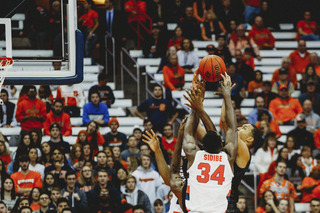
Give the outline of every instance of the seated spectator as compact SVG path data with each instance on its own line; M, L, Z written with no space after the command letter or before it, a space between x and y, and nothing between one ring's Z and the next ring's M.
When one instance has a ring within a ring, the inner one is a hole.
M30 204L30 208L31 208L33 212L38 210L39 209L40 209L39 199L40 193L40 189L36 187L32 189L30 193L29 200Z
M273 93L271 90L271 88L272 86L270 81L263 81L262 85L262 89L264 91L256 95L258 96L262 96L264 100L265 108L269 108L269 105L271 101L277 97L277 94Z
M317 23L311 19L311 12L309 11L305 11L304 14L304 20L300 20L297 24L297 40L301 39L302 40L308 41L309 40L316 40L316 41L320 40L318 36L316 35L315 35L317 31Z
M45 103L46 107L46 112L49 113L51 109L51 107L53 103L53 96L49 85L40 85L38 92L38 98Z
M315 52L311 53L310 53L309 59L310 63L309 65L313 65L315 67L315 71L320 78L320 71L319 58L317 53Z
M268 138L269 134L274 134L274 131L273 133L270 127L270 123L264 120L262 120L258 122L259 126L257 126L261 134L261 139L263 139L259 141L259 143L255 146L254 151L255 152L256 152L258 148L262 147L263 143L263 142L266 138L267 136Z
M5 85L3 84L1 88L2 91L2 89L6 90L8 94L8 98L11 99L14 97L17 91L17 88L13 85Z
M215 41L217 36L221 34L223 35L226 34L226 30L223 25L218 19L214 12L212 10L208 10L205 15L205 18L202 24L201 31L201 35L203 40L206 41Z
M176 0L174 1L169 3L169 7L170 15L168 17L168 23L178 23L180 19L184 17L185 11L186 6L187 6L186 2L182 0Z
M254 70L255 70L255 66L253 49L251 48L245 48L243 56L243 61L248 65Z
M320 209L320 199L318 194L314 199L313 197L310 203L310 213L318 213Z
M19 156L19 165L21 170L12 174L11 177L14 182L16 195L20 195L29 196L31 190L35 187L41 188L42 186L42 182L40 173L32 171L29 170L29 166L30 160L28 156L26 155L23 155Z
M277 140L274 134L269 134L265 140L262 147L258 149L255 155L255 169L257 173L257 174L261 174L266 173L272 161L276 160L278 156L277 141Z
M139 157L140 157L140 151L137 146L138 146L137 139L132 135L128 137L128 144L127 142L128 149L126 149L121 152L121 156L123 160L127 161L127 158L131 155L135 155Z
M166 55L162 57L159 65L157 73L162 73L162 70L164 66L169 64L169 58L171 55L175 55L177 54L177 50L175 46L170 46L172 47L168 48Z
M308 83L307 81L306 92L302 94L300 94L299 99L300 104L304 104L302 103L307 99L313 100L312 101L314 112L320 115L320 94L316 92L316 86L314 81L309 81Z
M284 162L279 161L281 162L277 162L275 175L270 179L266 180L262 185L259 192L260 196L267 190L269 189L274 192L275 192L275 196L279 199L283 198L289 200L290 211L288 211L294 213L294 200L296 197L296 191L293 184L289 181L285 179L285 175L287 170L287 164Z
M265 191L264 192L259 200L257 209L255 211L256 213L260 213L269 212L271 211L265 211L271 208L272 211L273 209L276 210L276 206L278 205L278 200L275 194L272 190L269 189ZM273 211L275 212L277 211Z
M57 204L56 209L57 213L63 213L64 208L65 209L68 209L69 207L68 200L65 198L61 196L57 201L56 204Z
M296 117L301 116L306 120L306 130L307 130L313 134L314 133L316 129L320 128L320 117L318 114L314 113L312 106L312 101L308 99L306 99L303 103L302 108L303 106L303 112L297 115L298 116ZM297 126L297 122L295 122L295 126Z
M2 165L1 165L3 169L7 167L11 161L10 155L11 151L7 148L6 143L4 141L0 141L0 158L2 161Z
M261 7L261 1L256 1L244 0L243 3L245 7L244 13L245 19L245 23L250 23L253 18L260 13Z
M9 211L13 211L12 210L15 204L18 199L18 195L17 197L15 193L15 187L14 182L8 175L4 177L0 177L2 178L1 195L1 200L0 202L3 202L7 207Z
M309 63L309 59L310 53L307 51L306 46L306 41L302 40L299 40L298 43L298 48L294 51L290 53L289 57L291 61L291 64L289 65L295 69L296 73L303 73L305 72L305 68Z
M59 198L62 198L61 191L59 187L54 187L51 192L50 198L52 206L54 207L52 208L57 208L57 202Z
M16 109L16 105L13 103L9 101L9 95L6 89L1 89L1 94L0 96L3 103L0 108L0 127L3 128L13 127L17 126L17 122L15 117Z
M311 65L307 65L307 66L304 73L302 75L302 79L299 81L300 85L300 89L301 93L305 93L307 90L307 85L309 82L313 82L316 87L316 92L320 92L320 85L319 87L320 82L320 78L315 72L315 67Z
M279 88L282 86L286 86L288 88L289 96L293 93L295 89L293 83L287 80L288 78L288 69L282 68L280 68L279 73L279 81L277 81L273 84L272 89L271 91L275 93L275 94L279 94Z
M166 2L159 0L154 0L150 1L147 1L147 13L152 20L152 23L154 23L158 25L162 30L166 29L167 17L168 19L169 14L167 14L167 10L166 6L167 6Z
M58 186L57 182L58 181L54 179L54 175L51 173L46 173L43 180L43 187L42 187L46 193L47 192L52 193L53 189Z
M185 38L182 42L181 51L180 49L177 53L178 59L178 64L183 68L184 68L185 73L191 73L195 71L198 68L199 64L199 57L195 51L194 52L194 47L190 39Z
M92 148L93 154L94 155L96 155L98 153L99 149L98 147L99 145L103 145L105 143L104 139L99 130L99 125L94 121L90 121L87 125L87 131L86 129L87 134L87 138L88 142Z
M171 100L172 100L172 95L171 91L178 90L182 90L185 82L184 78L185 76L185 72L183 68L179 66L178 61L177 55L170 55L169 58L169 64L165 65L163 68L164 86L166 89L166 99Z
M251 97L256 97L259 92L260 94L263 90L262 89L263 79L263 75L261 71L260 70L256 70L255 73L255 79L249 82L248 84L248 88L247 90L249 94L248 96ZM263 100L262 96L261 99Z
M97 164L94 166L93 171L94 176L97 177L98 173L99 170L103 169L107 171L110 178L110 181L114 182L115 181L116 171L112 168L109 167L107 163L107 154L103 151L99 151L97 155L96 154L97 160Z
M83 106L85 103L85 96L82 88L78 85L62 85L57 89L57 93L56 100L62 99L61 100L63 101L64 111L70 115L70 117L80 117L80 110Z
M187 6L185 10L185 17L179 19L181 20L177 23L181 27L183 34L182 34L184 38L187 38L191 40L198 40L200 37L201 32L200 29L200 25L197 20L197 19L193 17L194 12L192 7L191 6Z
M104 145L103 145L104 147L108 146L113 147L117 146L121 148L121 150L123 150L127 148L127 137L124 133L120 132L118 132L119 124L119 123L116 117L113 116L109 121L108 125L111 131L106 134L103 136L105 141Z
M213 5L214 6L212 1L204 0L196 0L193 4L194 17L196 18L199 23L203 22L205 20L205 16L208 10L214 11ZM151 202L152 204L154 203L152 202Z
M132 133L136 138L138 142L139 145L141 141L142 143L142 130L139 128L135 128L134 130L133 128L133 133Z
M29 132L33 130L39 132L39 135L42 135L41 131L43 127L43 123L46 119L46 108L44 103L40 100L36 98L36 90L35 86L29 86L28 89L27 94L27 98L26 98L17 105L16 118L19 123L20 121L21 127L21 133Z
M128 155L127 162L126 160L128 166L128 170L127 168L129 174L131 174L137 169L140 164L140 160L138 156L136 155L130 155L129 157Z
M301 150L300 149L296 149L295 146L295 139L292 135L288 135L285 143L284 146L285 147L288 149L288 158L290 161L291 157L292 157L297 154L300 154ZM289 165L288 165L289 167L291 166ZM295 161L294 164L296 163Z
M237 204L237 208L238 208L240 213L248 213L247 205L246 203L246 199L244 195L239 195L238 198Z
M275 120L281 125L292 125L296 116L303 111L303 110L298 100L289 96L288 88L287 85L281 85L279 88L279 97L278 97L274 99L270 102L269 109L272 113L274 117Z
M249 33L248 37L253 39L258 46L259 49L273 49L275 44L275 39L272 34L268 29L264 27L264 23L262 17L260 16L256 16L254 24L252 28Z
M97 182L98 181L94 178L93 171L89 166L83 166L81 170L81 173L79 178L78 179L79 186L82 191L86 192L86 195L90 194L88 192L94 188Z
M49 113L47 114L47 118L44 122L43 124L44 128L44 134L50 136L51 136L49 128L54 123L58 123L61 128L61 134L64 136L70 136L72 133L72 129L70 121L70 116L66 113L63 110L63 104L62 100L55 100L53 107Z
M39 164L40 163L46 167L52 164L50 162L51 160L51 148L49 144L49 142L43 142L41 145L41 156L39 160Z
M82 118L83 122L84 125L88 124L90 121L94 121L101 126L105 126L108 124L109 120L109 118L108 107L104 104L100 102L100 96L98 92L92 92L90 95L90 102L84 105L83 110L83 114Z
M142 205L146 209L146 213L151 213L151 206L150 201L146 193L141 190L137 188L137 182L135 177L131 175L129 175L126 180L126 182L125 187L126 185L125 193L124 191L121 195L121 198L126 200L127 202L128 203L134 206L138 205Z
M258 122L258 118L259 112L260 111L264 110L268 111L269 115L271 115L268 117L271 117L271 121L273 118L272 113L269 111L268 110L268 109L264 107L264 101L262 97L261 96L257 96L255 99L255 106L254 106L255 108L249 113L248 118L248 122L251 124L256 124Z
M39 195L39 202L40 206L39 210L34 212L34 213L38 213L49 212L49 211L52 207L50 208L51 201L50 198L49 193L45 192L41 192Z
M174 30L174 34L172 38L169 40L168 47L169 49L171 46L175 46L177 50L180 50L181 48L181 43L184 38L182 35L182 28L179 26L177 26Z
M78 173L81 169L80 161L83 159L82 145L79 143L77 143L73 145L72 146L68 160L68 163L71 168L77 172L77 176L78 174Z
M313 193L312 193L316 186L319 185L320 181L320 167L318 166L314 166L311 171L310 176L308 176L303 179L301 188L303 193L301 203L306 203L310 202L313 197Z
M155 203L154 202L157 198L157 188L162 185L162 180L160 177L159 173L152 169L151 166L151 156L149 155L142 155L141 158L141 166L138 167L137 170L132 173L132 175L136 178L137 182L137 186L144 192L147 194L150 201L150 203ZM145 180L150 180L148 181Z
M289 201L286 199L280 199L279 201L279 205L277 206L279 213L287 213L289 206Z
M219 45L215 48L214 49L214 54L220 56L224 61L227 64L231 62L232 57L228 48L226 44L226 39L225 35L218 35L216 36L216 40L218 44ZM208 51L208 46L207 48L207 53ZM211 55L210 52L209 55Z
M306 130L306 121L304 117L302 116L298 116L296 117L296 121L297 125L296 128L287 133L287 136L293 136L295 139L295 149L301 149L301 147L306 145L311 147L313 150L314 146L314 143L313 134Z
M235 62L236 68L236 73L242 76L245 82L246 87L247 86L249 82L255 79L255 76L254 71L250 65L246 64L244 57L241 51L237 49L236 51L235 49L235 54L236 64Z
M260 109L258 112L258 121L255 125L259 128L260 128L260 124L262 121L266 121L267 122L267 126L269 126L272 132L276 134L276 138L280 138L282 134L279 128L277 121L273 120L272 119L272 114L271 112L264 109Z
M300 201L301 199L301 192L302 182L303 180L306 176L304 169L302 167L302 163L301 161L302 157L300 154L297 154L293 155L290 161L289 161L287 173L288 177L288 180L293 184L294 184L296 191L300 194L299 199ZM299 151L300 153L300 150Z
M219 19L228 32L230 32L230 21L235 19L239 17L238 14L238 10L236 9L236 5L233 1L229 0L222 0L221 4L222 8L218 9L214 8L216 10L214 10L219 18Z
M49 131L50 129L50 137L49 144L52 150L56 148L58 148L65 154L69 155L70 151L70 145L69 143L64 141L61 135L61 129L60 125L56 123L52 123L50 126Z
M246 36L245 33L245 27L241 24L237 26L236 30L237 36L229 40L229 49L232 56L235 56L235 50L239 49L239 50L243 51L246 48L253 48L254 50L255 55L256 55L258 60L261 60L259 49L257 45L253 39Z
M154 205L154 209L155 213L162 213L164 209L163 201L161 199L157 199L156 201L155 199Z
M39 172L41 175L42 180L44 177L44 172L45 168L42 164L38 163L39 161L38 152L36 148L30 148L28 154L30 161L29 166L29 170L37 172Z
M237 39L237 31L236 33L237 26L237 22L233 19L228 23L229 25L229 30L227 27L228 31L228 35L229 33L228 37L229 36L227 40L228 40L228 41L232 39L235 40Z
M271 178L275 173L276 171L275 172L276 167L276 163L280 161L283 162L284 162L288 165L289 162L288 157L288 149L286 147L282 147L279 151L279 153L277 159L274 161L272 161L266 173L264 174L267 179ZM261 183L262 179L262 177L260 180ZM263 182L265 180L264 178Z
M282 63L281 67L274 71L271 82L272 84L272 85L276 82L280 80L280 78L279 73L281 69L285 69L288 70L287 78L287 82L288 81L293 83L295 88L297 87L297 77L295 69L294 69L290 66L290 62L291 62L289 57L285 57L282 59Z
M172 157L174 150L177 139L173 134L173 126L169 124L166 124L164 127L163 134L161 142L163 146L163 147L167 152L169 156L169 159L172 159Z
M301 154L302 156L301 160L302 162L302 168L304 169L306 176L309 176L311 172L313 167L316 166L317 162L316 161L312 156L312 150L310 146L306 145L305 144L302 148Z
M115 98L113 92L113 90L107 85L108 79L108 78L105 72L103 71L99 73L98 78L98 84L93 86L89 89L88 96L88 101L90 101L91 93L96 92L100 95L100 102L106 104L109 109L114 102L115 102Z
M261 5L261 9L259 15L260 16L261 16L263 20L264 26L270 30L277 28L278 28L277 23L275 20L274 14L272 9L270 8L269 1L265 0L262 0Z
M155 24L154 24L152 28L152 34L145 39L145 40L142 44L142 48L144 56L144 57L149 58L157 58L162 56L165 55L167 41L165 41L165 37L160 34L162 33L159 26Z

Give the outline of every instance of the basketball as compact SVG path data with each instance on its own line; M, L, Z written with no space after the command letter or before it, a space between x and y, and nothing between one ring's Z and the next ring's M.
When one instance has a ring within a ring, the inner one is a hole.
M220 80L221 79L221 75L219 74L224 74L226 71L226 66L224 62L219 56L215 55L208 55L201 60L199 66L198 71L202 78L208 82L216 82Z

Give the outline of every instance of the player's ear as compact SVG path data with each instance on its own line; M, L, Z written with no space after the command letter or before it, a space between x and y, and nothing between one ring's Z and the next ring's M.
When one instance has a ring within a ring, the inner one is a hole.
M253 144L254 138L250 136L250 138L249 136L246 140L248 145L249 144L251 147L252 142Z

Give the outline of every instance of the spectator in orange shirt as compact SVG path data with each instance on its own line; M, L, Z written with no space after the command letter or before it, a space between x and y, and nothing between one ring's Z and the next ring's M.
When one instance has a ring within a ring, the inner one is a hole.
M288 78L288 69L282 68L280 68L279 73L279 81L277 81L273 84L272 88L272 92L279 94L279 90L280 86L285 85L288 87L289 97L293 93L295 89L293 83L287 80Z
M279 199L283 198L289 200L289 205L290 213L294 213L294 200L296 197L296 191L294 185L289 181L284 178L285 175L287 170L287 164L284 162L279 161L281 162L277 162L276 169L276 173L272 178L265 181L264 182L261 187L259 193L260 196L267 190L269 189L274 192L275 192L275 196Z
M269 109L272 113L274 117L275 120L281 125L293 125L295 117L300 113L303 111L302 107L297 99L293 98L288 95L288 89L287 85L281 85L279 88L279 97L278 97L274 99L270 102Z
M15 188L16 194L24 196L29 196L29 194L34 187L42 188L42 181L40 173L29 170L29 166L30 160L28 156L26 155L22 155L20 156L19 157L19 165L21 169L21 171L16 172L11 175L11 177L13 180L15 184Z
M52 110L47 114L47 118L45 122L43 123L44 127L44 134L50 136L50 132L49 129L51 124L54 123L58 123L61 128L61 134L64 136L70 136L72 133L72 129L70 121L70 117L67 113L63 112L63 104L62 100L55 100Z
M310 53L309 59L310 63L311 66L312 64L315 68L315 71L320 78L320 71L319 58L317 53L313 52L314 53Z
M298 48L289 55L289 57L291 61L291 65L296 71L296 73L302 73L305 71L305 67L309 64L309 59L310 53L307 51L306 46L306 41L302 40L299 40L298 43Z
M317 41L320 40L318 36L315 35L315 34L317 30L317 24L315 21L311 21L311 15L310 11L306 11L304 14L304 20L300 20L297 24L297 41L298 39L307 40L313 40Z
M205 41L215 41L217 36L222 34L223 36L226 32L226 30L222 23L219 21L216 15L212 10L208 10L206 13L204 22L202 23L201 32L202 39Z
M164 149L168 152L169 158L171 161L172 157L175 147L175 143L176 145L177 138L173 136L173 126L170 124L166 124L164 127L163 134L164 132L162 139L161 143L162 143Z
M320 128L318 129L314 132L314 138L315 148L318 148L316 149L320 148Z
M287 81L289 81L293 83L295 88L297 87L297 83L298 83L295 69L294 69L291 67L290 66L291 61L289 57L285 57L282 59L282 63L281 67L274 71L271 82L272 84L272 85L276 82L280 80L279 73L280 69L283 68L287 69L288 70Z
M6 170L5 168L8 166L11 161L10 155L10 151L7 147L4 141L0 141L0 158L3 162L2 163L2 169ZM0 176L1 178L1 174Z
M262 16L258 16L255 18L255 22L252 28L249 33L248 37L253 39L260 49L274 49L275 39L271 33L267 28L264 28Z
M247 92L248 90L249 96L250 97L256 97L258 93L261 93L263 91L262 88L263 75L261 71L260 70L256 70L255 73L255 80L249 82Z
M310 176L304 178L302 182L302 191L303 193L301 202L304 203L310 202L313 197L313 190L320 182L320 167L318 166L314 166L311 171Z
M43 123L46 119L46 107L44 103L40 100L36 98L36 87L34 86L29 86L29 87L26 98L18 104L16 114L16 120L21 123L21 133L24 133L29 132L33 130L39 132L39 135L43 135L41 131L43 127Z
M86 130L88 135L87 136L88 143L89 143L93 151L93 154L94 156L98 153L99 149L98 147L99 145L103 145L105 141L103 136L101 134L99 130L99 125L94 121L90 121L87 125L87 130Z

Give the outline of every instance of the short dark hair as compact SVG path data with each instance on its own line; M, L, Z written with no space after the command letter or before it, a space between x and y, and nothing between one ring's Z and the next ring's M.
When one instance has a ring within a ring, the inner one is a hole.
M106 158L107 156L106 152L102 151L100 151L95 155L98 156L98 154L102 153L105 154Z
M1 89L1 93L6 93L7 97L8 95L8 91L5 89Z
M66 180L67 178L67 177L71 175L75 175L76 177L76 173L72 170L68 170L65 176Z
M30 206L24 206L19 209L19 213L23 212L22 211L22 210L27 209L28 209L32 212L33 212Z
M50 193L46 191L40 191L39 199L41 196L41 195L45 195L44 194L48 196L50 200Z
M134 127L133 132L138 131L140 131L142 134L142 130L139 128L135 128Z
M315 197L311 199L310 204L312 201L316 201L320 202L320 199Z
M258 121L261 121L262 120L262 116L265 115L269 116L268 117L268 121L270 122L271 121L271 117L268 111L264 109L260 109L259 111L258 109Z
M263 81L263 84L261 85L266 86L270 86L271 88L272 85L270 81Z
M109 175L108 171L105 169L99 169L97 173L98 174L101 172L107 173Z
M219 135L217 131L208 131L206 135L203 137L202 142L204 150L212 154L216 154L220 152L222 148L222 139L220 135Z
M262 136L260 130L255 125L251 124L253 127L252 131L251 132L252 136L254 140L250 147L251 147L255 148L257 144L259 144L262 138Z
M157 87L159 87L163 90L162 86L157 84L154 85L152 90L153 90Z
M49 132L50 131L54 128L58 128L60 132L61 130L61 126L57 123L52 123L49 128Z
M63 102L62 99L57 99L54 101L54 105L57 103L61 103L63 106Z
M151 122L153 124L151 120L147 119L144 119L143 124L144 125L149 122Z
M163 127L163 131L164 129L164 128L168 126L172 128L170 129L173 129L173 125L168 123L166 123Z
M154 202L154 206L160 205L163 206L163 201L160 199L156 199Z
M30 162L29 156L25 154L24 154L20 156L19 155L18 162Z
M137 210L141 209L145 212L144 206L142 205L137 205L133 207L132 212L134 213L135 210Z
M65 202L68 203L68 200L65 198L61 197L60 199L59 197L56 203L56 207L57 206L61 203Z
M287 163L284 161L276 161L276 167L277 167L279 163L283 163L286 164L287 167Z
M97 91L92 91L90 94L89 99L90 97L90 101L91 101L91 97L93 94L97 94L100 99L100 93Z
M71 208L64 208L61 213L66 212L64 211L68 211L72 212Z
M1 200L0 199L0 204L3 204L7 209L7 205Z

